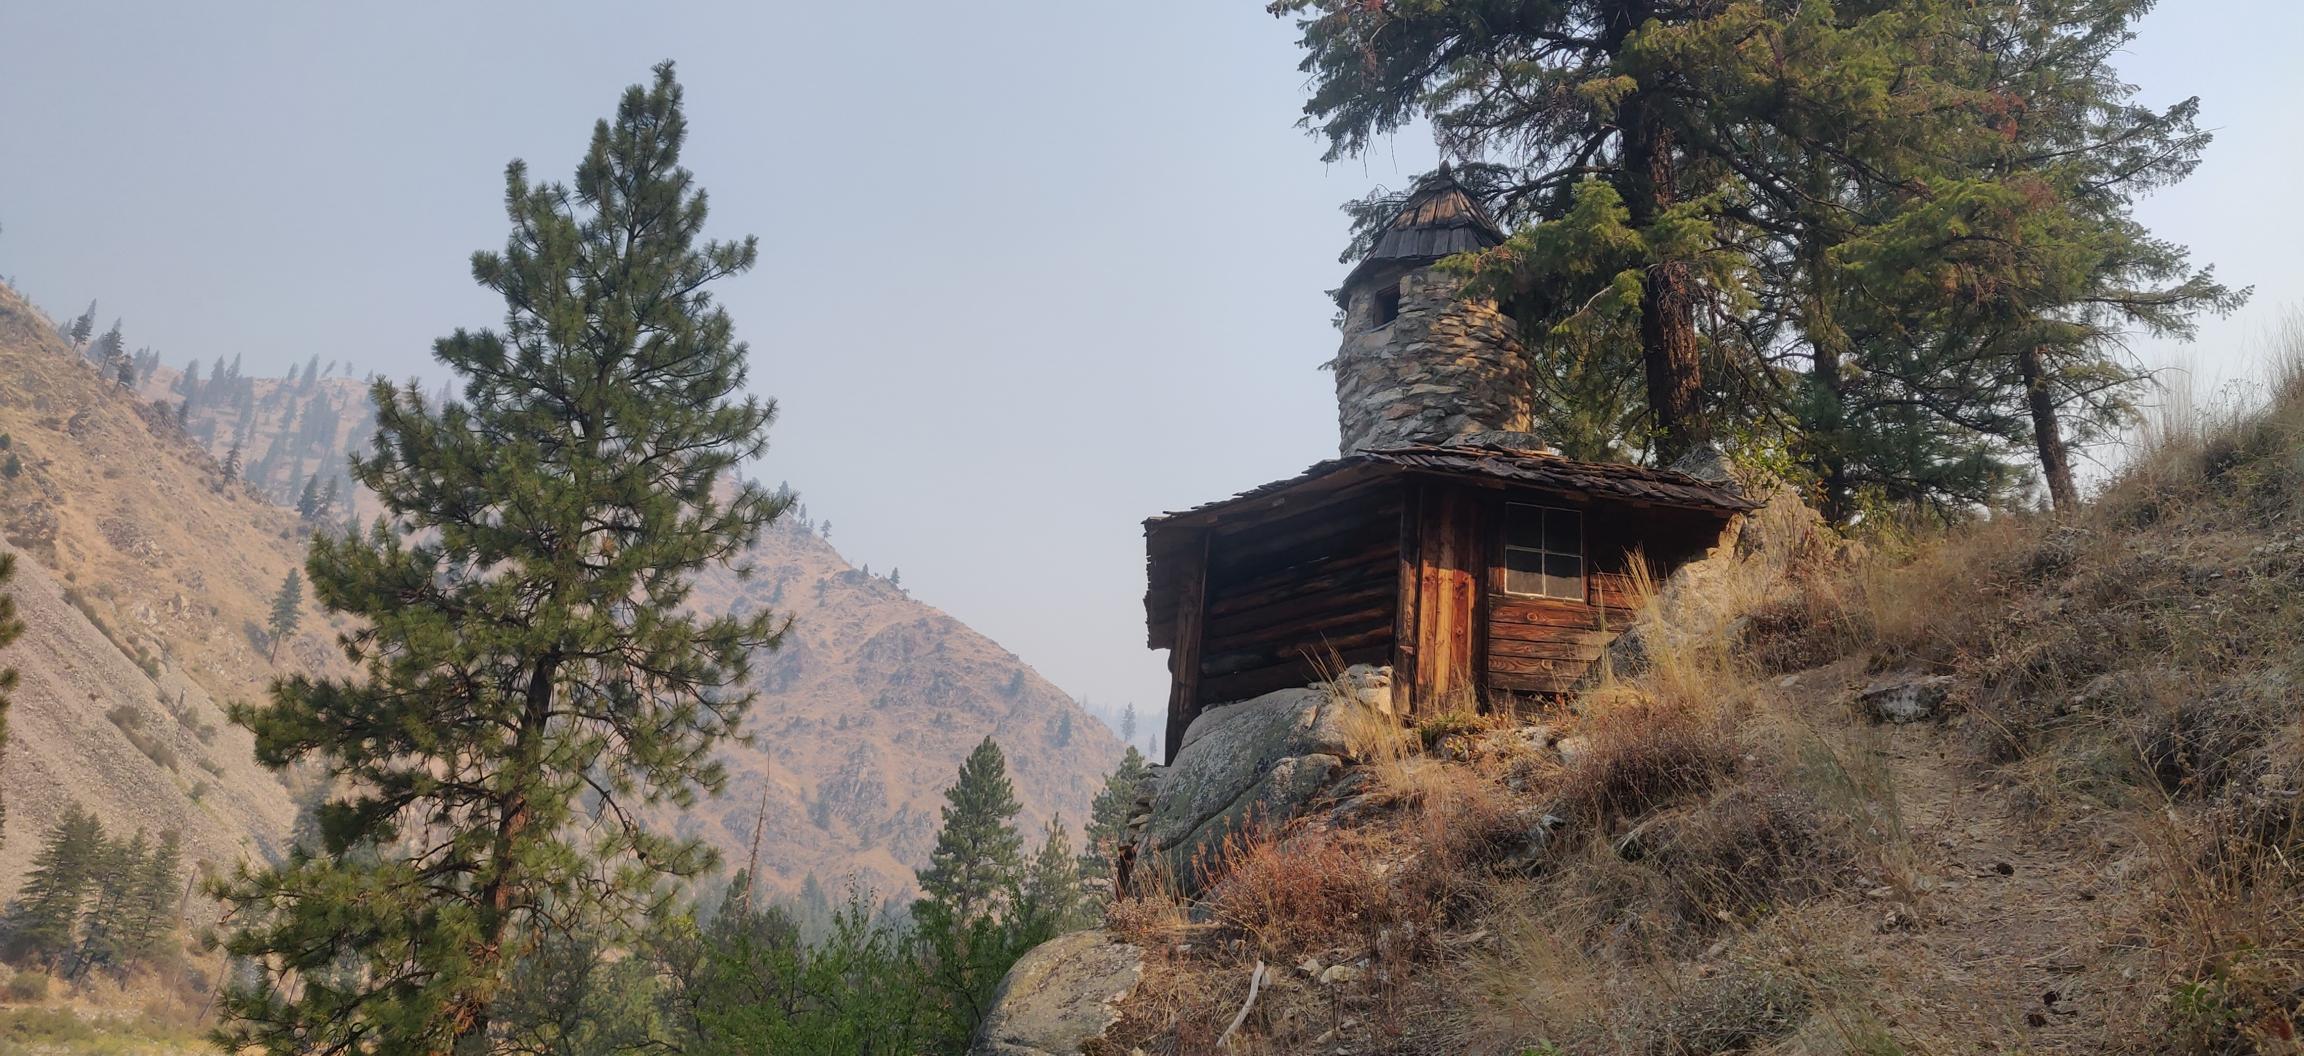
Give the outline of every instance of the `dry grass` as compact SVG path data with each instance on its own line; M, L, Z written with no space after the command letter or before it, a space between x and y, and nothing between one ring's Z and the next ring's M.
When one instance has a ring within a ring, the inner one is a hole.
M2304 370L2289 370L2272 404L2244 414L2181 410L2094 506L2074 514L2001 517L1952 528L1873 526L1860 548L1838 549L1786 517L1761 537L1804 540L1773 552L1731 539L1736 554L1668 584L1633 631L1638 661L1546 715L1504 718L1443 711L1408 730L1383 722L1355 735L1365 795L1386 807L1342 830L1319 822L1258 836L1211 898L1210 924L1184 926L1192 955L1165 1015L1229 1020L1253 959L1346 958L1369 969L1358 985L1283 987L1242 1052L1306 1052L1351 1040L1356 1051L1536 1054L2115 1052L2210 1056L2304 1052L2304 643ZM1951 713L1939 729L1871 726L1851 706L1854 690L1893 670L1956 676ZM1154 1055L1206 1050L1143 1033Z

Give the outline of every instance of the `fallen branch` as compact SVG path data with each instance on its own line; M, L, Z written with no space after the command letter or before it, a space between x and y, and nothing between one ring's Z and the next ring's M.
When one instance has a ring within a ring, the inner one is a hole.
M1259 994L1261 986L1267 975L1267 968L1264 962L1259 958L1252 969L1249 991L1240 1009L1230 1024L1217 1040L1217 1048L1228 1048L1234 1033L1239 1030L1248 1016Z

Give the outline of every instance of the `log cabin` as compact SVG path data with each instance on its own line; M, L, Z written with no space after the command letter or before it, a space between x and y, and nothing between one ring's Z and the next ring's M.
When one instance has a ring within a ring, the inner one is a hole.
M1530 366L1510 322L1434 265L1448 256L1498 245L1503 237L1446 169L1420 183L1339 292L1345 340L1335 362L1341 454L1298 475L1223 500L1147 520L1149 645L1170 652L1171 689L1164 741L1171 759L1192 720L1207 709L1318 680L1352 664L1390 665L1395 705L1408 714L1467 706L1489 708L1565 692L1582 679L1634 613L1640 574L1662 575L1713 546L1732 517L1755 506L1729 482L1671 470L1565 459L1530 433L1534 391Z

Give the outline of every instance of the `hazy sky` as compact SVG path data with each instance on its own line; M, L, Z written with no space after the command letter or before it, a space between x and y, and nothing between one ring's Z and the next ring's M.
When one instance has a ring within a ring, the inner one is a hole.
M1323 166L1318 145L1292 127L1303 96L1292 27L1262 13L1262 0L644 4L205 4L0 1L0 272L55 315L76 315L90 298L173 364L242 354L251 372L278 373L314 354L397 375L430 372L430 341L458 326L495 325L501 305L469 282L468 254L503 243L502 166L518 156L540 177L566 178L597 119L660 58L678 59L692 123L687 163L711 194L716 235L759 234L763 265L719 289L752 351L754 387L783 405L763 479L789 479L844 552L991 635L1073 693L1157 712L1166 693L1162 656L1143 649L1141 519L1296 472L1334 450L1329 289L1342 277L1340 201L1430 166L1429 140L1406 133L1364 164ZM2152 16L2124 68L2154 104L2199 94L2219 139L2195 180L2148 203L2146 220L2258 294L2243 314L2209 325L2196 349L2150 348L2148 356L2229 380L2304 291L2303 231L2292 187L2304 164L2304 120L2296 117L2304 7L2281 0L2181 0Z

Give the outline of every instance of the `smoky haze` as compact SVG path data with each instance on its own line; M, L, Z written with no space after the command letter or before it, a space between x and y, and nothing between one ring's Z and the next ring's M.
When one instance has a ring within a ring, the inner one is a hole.
M75 315L91 300L172 365L242 356L250 373L280 374L314 354L394 377L430 372L429 343L456 328L496 324L501 306L468 279L469 253L502 244L502 167L518 156L541 178L566 179L595 121L660 58L678 60L692 119L687 163L712 196L714 235L760 235L762 266L719 289L752 349L753 387L783 406L760 478L791 481L844 553L979 628L1106 713L1131 700L1149 717L1165 697L1162 657L1143 649L1141 519L1293 473L1334 450L1329 289L1343 276L1340 201L1430 167L1434 153L1422 132L1404 132L1366 161L1328 167L1293 125L1303 97L1292 28L1251 1L1131 5L1038 0L998 4L690 4L651 6L644 20L610 3L333 5L13 4L0 10L0 272L53 314ZM2304 14L2283 3L2190 0L2155 13L2124 66L2154 106L2198 93L2219 139L2194 180L2147 203L2142 218L2258 297L2244 313L2209 324L2196 348L2140 344L2148 360L2189 364L2206 386L2247 375L2260 340L2304 291L2288 183L2304 151L2290 106L2304 78L2286 52L2304 33Z

